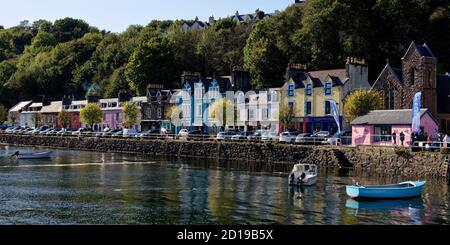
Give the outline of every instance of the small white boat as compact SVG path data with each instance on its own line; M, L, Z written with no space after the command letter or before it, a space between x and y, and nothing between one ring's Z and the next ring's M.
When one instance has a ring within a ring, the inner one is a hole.
M294 186L311 186L315 184L317 180L317 165L313 164L301 164L303 163L294 165L293 169L290 175L289 176L289 185Z
M51 158L52 154L52 152L50 151L46 152L42 152L30 153L25 153L15 152L17 153L13 156L17 157L17 159L42 159Z

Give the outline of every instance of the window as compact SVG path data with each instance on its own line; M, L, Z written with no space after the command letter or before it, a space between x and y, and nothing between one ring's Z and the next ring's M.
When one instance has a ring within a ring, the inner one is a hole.
M312 102L306 102L305 107L305 115L311 115L312 113Z
M292 97L293 96L295 95L295 85L291 84L289 85L288 86L288 96Z
M289 102L288 104L289 110L289 114L292 115L294 114L294 103L293 102Z
M374 141L377 142L389 142L393 139L391 139L392 130L391 126L375 126L375 137Z
M268 120L268 109L262 109L262 120Z
M331 105L330 101L325 101L325 105L324 112L325 115L330 115L331 113Z
M161 108L158 108L157 111L157 118L160 119L162 118L162 112Z
M120 119L120 113L116 113L116 121L119 121Z
M327 82L326 84L325 82L325 95L331 95L332 93L332 84L331 82Z
M197 117L201 117L202 115L202 105L200 104L198 104L196 108L196 115Z
M415 81L415 70L414 68L410 68L409 74L410 78L410 84L413 85L414 85Z
M253 109L249 109L249 120L251 121L255 121L255 110Z
M384 90L384 106L386 110L396 109L395 108L395 97L393 89L389 86L386 86Z
M310 83L311 84L307 84L306 88L305 92L306 90L306 95L308 96L312 96L312 84Z

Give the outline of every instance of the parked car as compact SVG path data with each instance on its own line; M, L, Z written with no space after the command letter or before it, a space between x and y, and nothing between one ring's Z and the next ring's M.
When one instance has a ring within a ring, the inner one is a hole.
M210 136L209 134L202 131L196 130L189 132L187 138L188 142L190 140L204 140L209 138Z
M141 137L156 138L158 139L165 138L169 135L167 135L165 130L157 129L152 129L154 130L149 130L141 133L135 137Z
M352 132L350 131L341 131L339 134L339 132L335 134L327 140L328 144L333 145L340 145L340 144L344 145L348 145L352 144Z
M14 130L17 130L21 128L20 126L12 126L14 127L10 127L5 130L5 133L9 133L9 134L13 133Z
M288 131L281 133L279 137L279 142L284 143L294 143L296 138L296 137L301 133L297 131L293 131L291 132Z
M47 128L47 129L39 131L37 134L41 135L45 135L49 132L53 130L55 128Z
M123 130L120 130L116 132L111 135L111 137L123 137Z
M216 137L216 140L228 140L232 139L233 136L237 134L237 132L233 131L222 131L224 132L219 132Z
M34 130L32 128L26 127L25 128L21 128L23 129L17 131L17 132L14 133L18 134L22 134L22 135L27 133L28 132Z
M314 141L313 140L312 138L311 140L312 134L308 133L300 133L302 134L298 134L295 140L295 143L298 144L304 144L310 142Z
M59 136L72 135L73 132L77 130L75 129L70 128L66 129L65 128L61 129L61 131L57 132L56 135Z
M47 135L58 135L56 134L62 130L61 128L55 128L57 129L50 130L50 131L45 134Z
M279 139L279 135L275 132L264 132L261 137L261 140L264 141L275 141Z
M75 131L71 133L73 134L71 135L79 136L83 135L87 135L93 132L92 131L92 130L88 128L80 128Z
M33 130L27 132L26 134L33 135L37 135L41 132L46 130L50 127L46 126L41 126L41 127L33 129Z
M248 137L253 135L254 133L255 132L248 131L244 131L232 136L231 139L231 140L236 141L248 140Z
M326 131L321 131L314 133L313 136L314 137L329 138L331 136L330 132Z
M124 129L123 130L123 137L134 137L140 134L140 132L136 129L132 128L128 129L126 128Z
M262 130L258 130L256 131L251 135L250 135L246 138L250 141L260 141L262 136L263 132Z
M115 134L122 131L122 129L111 129L113 130L109 130L101 133L101 136L104 137L111 137Z
M5 125L0 125L0 132L4 132L5 130L9 128L9 126Z
M187 138L189 133L190 132L186 129L181 129L179 133L178 134L178 138Z

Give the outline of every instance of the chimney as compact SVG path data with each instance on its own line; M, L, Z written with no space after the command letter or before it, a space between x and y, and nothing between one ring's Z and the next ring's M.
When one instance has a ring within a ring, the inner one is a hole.
M185 71L182 75L181 85L183 86L186 80L187 81L196 82L200 80L201 78L201 74L198 72L193 72Z
M88 95L87 98L88 103L98 103L101 98L101 96L95 95Z
M64 106L70 106L72 103L73 97L69 96L67 96L65 95L62 100L63 107Z
M118 95L118 99L119 103L122 102L127 102L132 100L132 95L130 91L128 90L123 90L121 91L120 91Z
M250 91L252 88L250 76L249 72L245 71L242 67L236 66L234 66L232 72L231 76L233 87L234 85L234 91L241 91L245 93L246 92Z

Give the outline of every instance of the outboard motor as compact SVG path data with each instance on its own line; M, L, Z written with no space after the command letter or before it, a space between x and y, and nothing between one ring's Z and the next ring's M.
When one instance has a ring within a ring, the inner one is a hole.
M303 185L304 181L303 180L305 179L306 175L305 173L302 173L300 177L298 179L298 185L301 186Z

